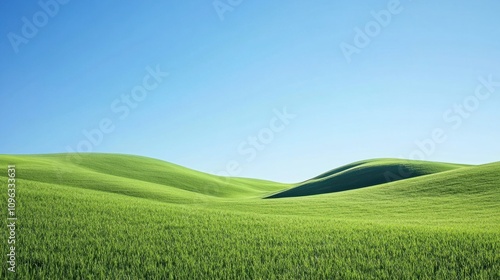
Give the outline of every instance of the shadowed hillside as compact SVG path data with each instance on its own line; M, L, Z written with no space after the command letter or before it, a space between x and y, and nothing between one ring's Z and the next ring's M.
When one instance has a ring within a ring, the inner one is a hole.
M401 180L442 172L464 167L465 165L450 164L421 161L413 161L394 159L376 159L372 160L362 161L350 164L337 168L301 183L290 189L272 195L267 198L278 198L314 195L344 191L362 188L391 182Z

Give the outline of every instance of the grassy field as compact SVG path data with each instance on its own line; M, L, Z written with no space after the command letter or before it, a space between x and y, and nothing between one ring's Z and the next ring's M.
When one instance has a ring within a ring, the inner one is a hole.
M2 212L7 219L7 165L16 164L16 209L18 218L16 232L16 274L8 272L4 256L1 279L18 279L500 279L500 163L475 166L389 159L370 160L343 166L304 182L291 185L259 180L239 178L220 178L154 159L134 156L102 154L86 154L77 156L60 155L0 156L2 191ZM6 256L9 252L7 227L2 227L2 254Z

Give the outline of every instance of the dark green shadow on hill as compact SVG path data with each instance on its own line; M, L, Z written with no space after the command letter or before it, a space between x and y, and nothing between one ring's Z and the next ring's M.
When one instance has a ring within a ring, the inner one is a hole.
M463 165L420 161L413 161L394 159L377 159L373 160L362 161L346 165L329 171L311 179L298 184L294 187L267 197L265 198L280 198L306 196L332 193L351 190L378 185L401 180L447 171L467 166Z

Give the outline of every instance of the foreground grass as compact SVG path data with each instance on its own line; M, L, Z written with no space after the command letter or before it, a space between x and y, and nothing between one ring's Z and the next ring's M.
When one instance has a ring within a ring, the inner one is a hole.
M211 192L202 187L187 190L173 180L164 185L157 177L142 178L125 167L123 174L107 174L106 165L86 169L79 165L57 165L58 159L43 157L31 164L29 159L0 157L0 164L13 161L19 162L18 201L18 269L15 275L9 274L4 263L0 278L39 279L500 279L500 219L498 164L466 168L353 191L314 196L278 199L258 199L280 187L289 187L268 182L253 187L255 180L237 179L246 186L240 195L236 189ZM7 236L7 230L3 226L0 236ZM8 253L5 241L1 252ZM114 185L123 188L115 191Z
M408 226L386 226L315 217L250 214L236 214L229 212L174 205L166 206L162 203L89 191L23 182L24 191L20 197L19 262L18 274L30 279L72 279L76 278L153 279L173 278L180 279L288 279L375 278L400 279L417 277L456 279L461 278L494 279L500 277L499 234L495 232L476 232L435 228L431 229Z

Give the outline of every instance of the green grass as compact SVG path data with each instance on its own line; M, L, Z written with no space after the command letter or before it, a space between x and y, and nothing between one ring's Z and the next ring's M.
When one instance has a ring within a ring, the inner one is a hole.
M236 178L227 179L198 172L157 160L134 156L99 154L86 154L76 159L66 155L0 156L0 181L7 182L7 164L16 164L18 225L17 236L18 265L16 275L8 274L5 263L0 278L18 279L500 279L500 163L472 166L422 162L404 162L396 160L375 160L356 163L321 175L305 183L290 185L252 179ZM306 194L275 199L262 199L306 184L309 188ZM378 179L388 171L401 175L401 180L384 184ZM315 195L314 182L320 188L330 187L328 193ZM2 208L6 209L6 183L2 183ZM413 170L414 177L399 172L399 166ZM7 254L7 243L2 242L2 253ZM7 229L3 227L0 234L7 237ZM347 188L340 185L351 181L355 181ZM339 192L339 186L350 190Z
M420 161L414 161L391 159L379 159L358 162L343 166L296 185L292 188L269 196L269 198L276 198L302 196L321 194L351 190L410 178L442 172L464 167L464 165L449 164Z

